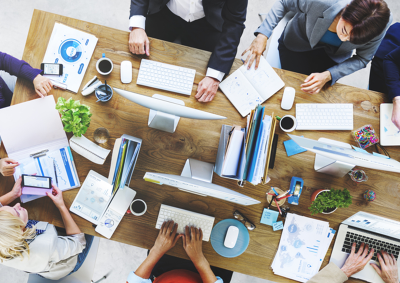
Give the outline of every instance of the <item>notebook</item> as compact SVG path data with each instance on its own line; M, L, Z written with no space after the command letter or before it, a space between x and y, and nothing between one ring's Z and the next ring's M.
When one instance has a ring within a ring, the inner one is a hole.
M393 104L391 103L382 103L380 106L380 144L383 146L396 146L400 145L400 131L394 124L391 120L393 108Z
M265 59L261 57L259 66L257 70L255 70L255 64L247 71L247 66L243 65L224 80L221 83L219 87L231 102L241 115L243 117L249 114L251 110L255 108L257 105L261 104L282 88L285 84L274 70Z

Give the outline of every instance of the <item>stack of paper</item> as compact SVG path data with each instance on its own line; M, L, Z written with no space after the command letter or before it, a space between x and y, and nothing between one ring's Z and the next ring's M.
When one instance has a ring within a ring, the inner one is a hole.
M328 222L318 220L293 214L288 214L286 219L284 228L276 255L271 266L275 274L294 280L301 282L306 282L318 272L334 235L335 231L330 227Z

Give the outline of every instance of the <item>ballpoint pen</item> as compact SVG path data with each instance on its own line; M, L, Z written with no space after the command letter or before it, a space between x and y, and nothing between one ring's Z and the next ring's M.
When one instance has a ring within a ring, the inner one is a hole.
M57 186L58 186L58 179L56 169L55 161L53 159L53 164L55 177Z

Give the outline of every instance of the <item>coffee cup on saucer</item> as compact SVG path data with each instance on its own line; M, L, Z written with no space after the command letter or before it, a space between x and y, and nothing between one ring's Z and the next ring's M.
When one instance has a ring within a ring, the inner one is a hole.
M291 132L296 129L297 125L297 121L295 117L291 115L284 115L286 116L282 117L279 124L281 129L285 132Z
M101 58L97 61L96 68L98 72L102 75L108 75L112 72L113 68L113 64L111 60L110 59L105 57L105 53L103 53Z
M132 214L136 216L140 216L144 214L147 210L147 205L143 200L139 199L135 199L130 205L130 210Z

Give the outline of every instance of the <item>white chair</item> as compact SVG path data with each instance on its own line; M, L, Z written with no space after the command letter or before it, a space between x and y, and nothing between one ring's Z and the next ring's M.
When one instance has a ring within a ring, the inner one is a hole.
M271 36L268 40L266 49L266 53L265 57L267 61L272 67L281 69L281 66L279 52L278 48L279 44L278 41L287 24L294 15L294 13L292 12L288 12L281 20L276 27L275 27ZM265 14L259 14L259 15L262 21L264 19L261 17L267 15Z
M84 262L78 271L68 276L57 281L51 280L46 279L35 274L30 274L27 283L52 283L56 282L61 283L89 283L93 282L92 279L95 265L98 251L100 237L94 237L90 250Z

